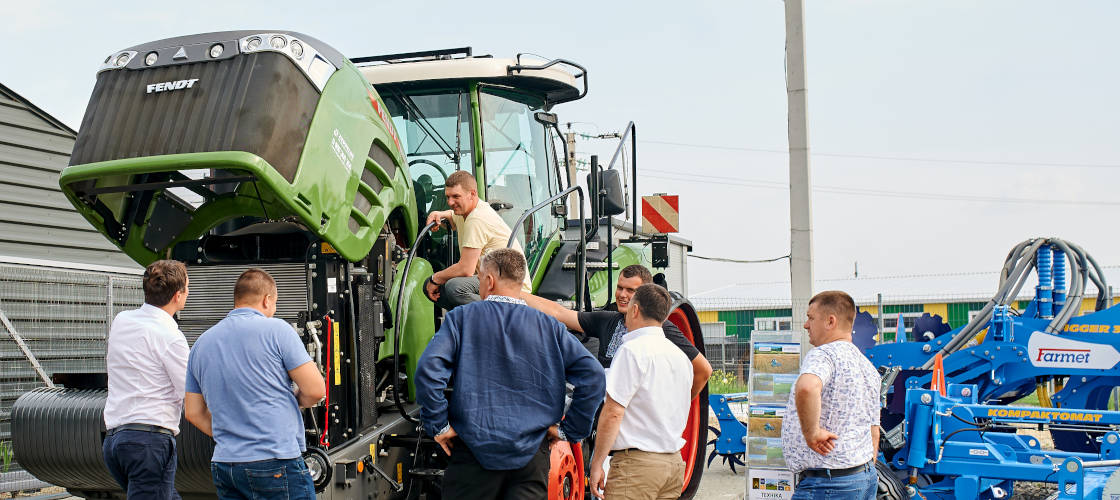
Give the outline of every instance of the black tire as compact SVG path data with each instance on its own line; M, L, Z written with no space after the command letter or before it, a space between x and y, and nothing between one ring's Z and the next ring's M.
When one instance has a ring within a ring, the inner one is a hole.
M875 464L878 480L877 493L876 500L907 500L910 498L906 491L906 487L897 477L892 469L880 460L876 460Z

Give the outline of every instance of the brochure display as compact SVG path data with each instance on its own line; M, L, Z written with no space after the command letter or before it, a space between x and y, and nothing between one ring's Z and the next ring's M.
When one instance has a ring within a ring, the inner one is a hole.
M750 374L748 380L747 443L746 452L749 471L747 475L747 499L752 500L762 499L781 500L792 498L793 490L793 475L788 471L782 454L781 431L787 403L800 370L801 358L801 346L794 332L766 332L754 331L750 346Z

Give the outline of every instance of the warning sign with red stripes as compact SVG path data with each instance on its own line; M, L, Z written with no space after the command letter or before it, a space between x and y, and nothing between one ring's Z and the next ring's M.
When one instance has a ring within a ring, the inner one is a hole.
M678 195L670 195L661 194L642 197L642 232L647 234L679 233L679 224Z

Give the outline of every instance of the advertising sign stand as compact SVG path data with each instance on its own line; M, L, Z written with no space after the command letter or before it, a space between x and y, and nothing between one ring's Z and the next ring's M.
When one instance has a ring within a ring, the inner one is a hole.
M800 371L802 355L799 339L793 332L754 331L751 336L750 349L750 370L748 380L747 440L746 455L748 468L746 490L747 500L787 500L793 496L793 475L788 470L782 453L781 434L782 424L789 396Z

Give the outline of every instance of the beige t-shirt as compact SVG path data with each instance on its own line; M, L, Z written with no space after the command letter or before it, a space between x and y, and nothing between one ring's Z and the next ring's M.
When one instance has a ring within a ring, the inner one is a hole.
M453 213L452 219L458 234L460 252L465 248L476 248L481 249L479 264L481 264L481 258L491 251L506 247L512 231L487 202L480 199L472 212L465 218ZM523 291L532 293L531 279L526 269L526 275L522 285ZM512 247L524 255L524 251L519 243L515 238ZM478 270L476 266L476 275Z

